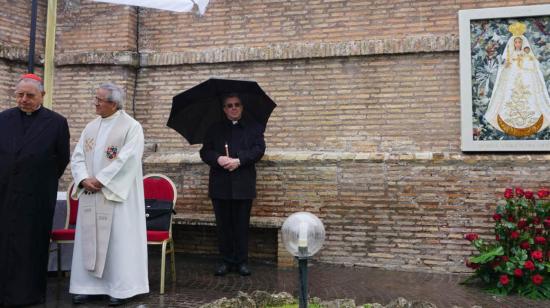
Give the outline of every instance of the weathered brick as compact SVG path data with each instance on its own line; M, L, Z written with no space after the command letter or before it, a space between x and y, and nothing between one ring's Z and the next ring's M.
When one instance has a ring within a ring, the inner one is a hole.
M255 79L277 103L265 133L269 152L258 166L258 197L252 209L254 216L285 217L296 211L309 211L319 216L325 224L327 237L324 248L314 257L320 261L412 270L466 272L462 262L474 250L463 238L464 233L477 232L485 239L493 239L490 215L503 188L518 185L534 189L547 184L549 154L465 154L460 151L460 108L457 12L461 9L542 3L538 1L370 1L350 0L211 2L205 15L184 14L92 2L68 0L58 2L57 51L54 96L54 109L69 118L72 146L76 143L85 124L96 116L91 105L94 89L100 82L113 81L125 87L127 96L126 109L143 125L146 139L145 172L163 172L174 179L179 193L177 211L211 215L211 204L207 197L208 167L200 162L197 153L200 146L192 146L166 125L173 96L210 77ZM0 0L0 5L11 9L0 14L0 111L13 106L13 83L24 72L28 43L30 1ZM183 252L216 253L214 231L179 227L175 228L177 248ZM281 249L279 235L266 231L255 231L251 246L251 256L266 259L293 264L294 260ZM43 58L46 0L39 2L37 58ZM66 187L71 178L67 169L60 187Z

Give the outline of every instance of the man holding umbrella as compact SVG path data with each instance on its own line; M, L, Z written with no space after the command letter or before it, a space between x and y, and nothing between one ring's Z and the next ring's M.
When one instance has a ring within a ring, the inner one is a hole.
M191 144L203 143L200 153L201 159L210 166L209 196L212 200L216 219L220 253L224 262L216 269L215 275L222 276L233 270L244 276L251 275L247 264L248 254L248 230L252 201L256 196L256 176L255 163L261 159L265 151L264 133L270 116L276 104L255 81L211 78L175 96L167 125L177 131Z
M252 201L256 196L256 176L255 163L261 159L265 151L264 128L251 118L242 116L244 107L238 93L226 94L222 99L225 119L210 126L206 133L200 153L201 159L210 166L209 181L209 196L212 200L216 220L220 254L223 260L220 266L215 270L215 275L223 276L232 270L237 270L240 275L247 276L251 274L247 264L248 256L248 238L250 214Z

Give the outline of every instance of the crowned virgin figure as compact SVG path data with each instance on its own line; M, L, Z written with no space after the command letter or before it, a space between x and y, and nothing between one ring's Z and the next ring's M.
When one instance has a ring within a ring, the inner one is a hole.
M540 65L527 39L523 34L527 28L523 23L514 23L507 28L513 35L508 41L502 55L502 63L498 70L496 80L487 110L484 117L494 128L508 135L516 137L525 137L535 134L550 125L550 99Z

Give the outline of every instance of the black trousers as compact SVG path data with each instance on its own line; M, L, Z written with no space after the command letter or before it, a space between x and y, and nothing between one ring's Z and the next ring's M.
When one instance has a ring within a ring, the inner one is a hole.
M240 200L232 200L212 199L216 219L219 251L224 263L231 265L236 265L248 262L248 240L249 230L250 212L252 203L252 199Z

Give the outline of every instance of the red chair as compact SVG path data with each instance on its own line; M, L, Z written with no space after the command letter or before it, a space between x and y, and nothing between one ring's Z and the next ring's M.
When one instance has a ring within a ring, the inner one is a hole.
M176 279L175 262L175 248L172 233L172 216L171 214L169 230L163 231L147 230L147 237L148 245L162 245L161 267L160 288L160 294L164 294L165 278L165 261L167 252L171 255L171 271L172 281L174 284ZM144 176L143 182L144 186L144 195L145 199L153 199L167 201L171 201L175 207L177 196L177 191L173 182L167 176L160 174L149 174Z
M58 277L61 277L61 244L67 244L74 243L75 235L75 230L77 218L78 208L79 199L72 199L71 194L75 183L71 183L67 192L67 213L66 217L65 226L63 229L58 229L52 230L51 235L51 241L56 243L57 257L57 261Z

